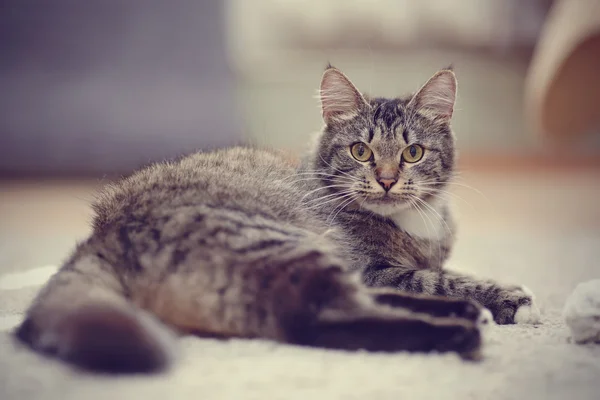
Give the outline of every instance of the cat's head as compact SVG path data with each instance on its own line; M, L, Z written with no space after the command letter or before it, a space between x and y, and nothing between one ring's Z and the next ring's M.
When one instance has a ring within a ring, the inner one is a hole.
M424 207L420 201L440 197L440 191L452 177L455 157L454 138L450 125L454 107L457 85L454 73L449 69L439 71L415 94L406 98L369 98L361 93L341 71L331 66L325 70L320 87L320 98L325 126L318 142L314 157L314 167L321 172L323 183L346 199L354 198L359 206L381 215L389 215L410 207Z

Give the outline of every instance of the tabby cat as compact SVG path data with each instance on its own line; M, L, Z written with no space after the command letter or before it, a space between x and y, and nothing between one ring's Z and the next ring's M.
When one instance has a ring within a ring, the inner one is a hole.
M413 96L395 99L369 98L361 94L341 71L328 66L321 81L321 103L325 127L310 154L299 164L277 151L240 147L189 155L177 161L153 164L105 188L94 205L93 231L40 292L15 335L36 350L60 358L85 369L110 372L153 372L172 365L175 333L226 338L262 338L293 344L338 349L380 351L450 351L475 359L481 346L481 327L490 311L497 323L539 322L531 294L519 286L503 286L441 269L451 249L454 223L441 192L452 178L454 163L454 138L450 126L456 91L455 74L450 70L439 71Z

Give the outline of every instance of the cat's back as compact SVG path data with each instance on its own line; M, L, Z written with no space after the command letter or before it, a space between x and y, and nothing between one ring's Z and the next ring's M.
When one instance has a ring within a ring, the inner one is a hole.
M269 218L291 221L301 220L299 202L302 193L295 181L296 164L294 159L281 152L244 147L235 147L211 152L202 152L193 154L176 161L153 164L113 184L106 186L93 206L95 211L94 227L98 230L130 218L141 220L172 213L179 209L202 206L260 215Z

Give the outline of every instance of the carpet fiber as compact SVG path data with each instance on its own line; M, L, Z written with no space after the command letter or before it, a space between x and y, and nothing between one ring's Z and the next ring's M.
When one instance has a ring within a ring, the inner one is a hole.
M583 205L561 223L558 211L547 207L562 207L560 202L569 200L543 193L544 186L524 186L549 200L531 206L529 211L520 208L511 212L509 202L498 203L492 211L466 211L451 264L465 272L526 285L534 291L543 314L543 324L538 326L493 326L486 334L483 362L476 363L464 362L454 355L368 354L302 348L255 340L218 341L187 337L180 341L180 360L169 374L147 377L110 377L81 373L53 360L45 359L16 344L8 331L22 319L22 313L40 286L55 270L55 266L40 264L27 267L0 266L0 399L69 399L142 398L147 400L171 398L234 399L537 399L597 399L600 392L600 346L570 344L568 330L560 314L565 300L579 282L600 277L600 229L584 225L585 219L576 219ZM15 254L15 246L23 246L24 236L7 235L5 230L0 242L0 254ZM64 256L75 240L56 235L43 245L51 247L54 239ZM496 194L486 193L496 201L503 198L501 186ZM550 212L556 217L544 226ZM525 224L520 214L528 216Z

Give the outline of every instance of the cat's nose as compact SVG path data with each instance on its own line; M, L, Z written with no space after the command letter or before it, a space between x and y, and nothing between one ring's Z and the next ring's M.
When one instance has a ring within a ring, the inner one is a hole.
M394 165L386 164L378 167L375 171L375 176L378 183L383 187L386 192L390 190L397 181L398 173L398 167Z
M379 179L378 182L384 189L385 191L389 191L392 187L397 181L396 179Z

